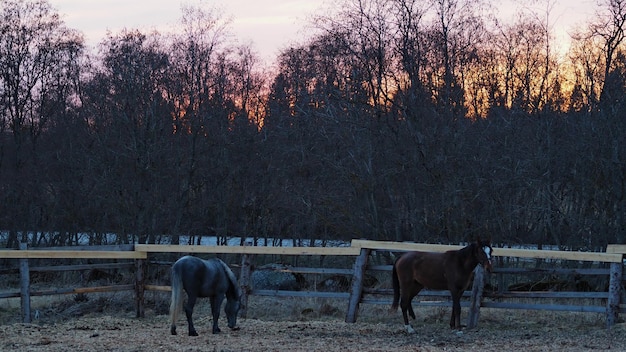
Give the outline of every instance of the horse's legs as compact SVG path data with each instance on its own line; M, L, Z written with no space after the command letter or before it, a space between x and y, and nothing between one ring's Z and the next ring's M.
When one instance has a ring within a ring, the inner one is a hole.
M412 307L411 300L412 302L412 297L410 302L409 300L408 311L408 312L412 319L415 320L416 318L414 311Z
M409 299L407 298L403 296L400 301L401 309L403 317L404 324L406 329L409 334L412 334L416 332L408 321L407 310L409 309L410 305L410 299L408 305L408 308L406 303L405 302Z
M464 290L456 290L451 292L453 304L450 322L450 327L453 329L457 328L458 329L462 328L460 320L461 309L460 300Z
M214 296L210 297L210 301L212 314L213 318L213 331L212 329L213 334L218 334L216 333L222 332L221 331L218 326L219 317L220 313L220 308L222 304L224 298L223 294L222 296L216 295L218 296Z
M188 300L186 305L185 306L185 311L188 324L188 326L189 336L198 336L198 334L193 324L192 319L193 308L197 297L194 295L188 295Z
M403 316L404 323L408 333L410 334L417 333L407 319L409 314L414 320L416 318L412 306L411 302L414 297L420 292L423 287L417 283L417 287L413 286L415 283L412 285L406 285L406 290L403 291L400 301L400 304Z

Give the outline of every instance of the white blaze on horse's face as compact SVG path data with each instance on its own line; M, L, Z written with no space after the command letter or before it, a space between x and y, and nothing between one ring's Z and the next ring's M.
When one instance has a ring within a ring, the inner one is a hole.
M485 247L484 245L483 250L485 253L488 260L491 261L491 257L492 249L490 247L486 246Z
M492 248L489 246L483 246L483 248L482 248L486 256L487 260L486 266L485 269L487 269L490 273L492 266Z

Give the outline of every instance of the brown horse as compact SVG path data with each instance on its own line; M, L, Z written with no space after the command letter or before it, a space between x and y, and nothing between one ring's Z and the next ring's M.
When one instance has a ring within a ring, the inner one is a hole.
M449 251L442 253L420 252L418 251L406 253L397 259L393 267L392 278L394 293L394 297L391 310L397 310L398 304L400 304L406 329L410 333L416 333L408 321L407 312L415 320L415 315L410 301L424 288L436 290L449 290L452 296L453 304L450 324L450 328L461 328L460 319L461 306L460 299L463 293L470 283L474 269L479 264L483 265L486 270L491 272L492 266L491 259L492 249L489 241L483 241L479 240L461 249Z

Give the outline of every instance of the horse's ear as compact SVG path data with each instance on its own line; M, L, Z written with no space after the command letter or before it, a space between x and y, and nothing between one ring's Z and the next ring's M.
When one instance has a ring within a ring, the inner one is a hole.
M491 236L490 236L486 239L488 240L482 241L480 236L478 235L476 239L476 241L478 245L482 245L485 244L490 246L492 241Z

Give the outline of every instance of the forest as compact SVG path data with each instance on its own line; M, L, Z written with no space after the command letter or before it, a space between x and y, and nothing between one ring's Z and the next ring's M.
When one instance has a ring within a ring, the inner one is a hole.
M625 0L597 0L596 15L571 33L571 47L561 53L552 25L552 0L538 2L541 12L523 8L511 22L499 20L490 0L340 0L332 10L313 16L314 35L281 51L269 68L250 45L236 44L229 35L229 23L214 7L182 6L178 30L171 33L147 32L131 28L109 34L91 51L80 32L65 25L61 15L45 0L5 0L0 3L0 246L16 249L21 241L31 246L51 246L144 243L198 243L209 235L222 244L233 238L252 238L257 246L284 239L299 245L357 238L450 244L485 237L502 246L529 244L579 250L602 250L606 244L626 242L626 111Z

